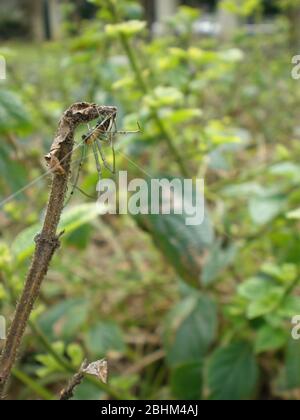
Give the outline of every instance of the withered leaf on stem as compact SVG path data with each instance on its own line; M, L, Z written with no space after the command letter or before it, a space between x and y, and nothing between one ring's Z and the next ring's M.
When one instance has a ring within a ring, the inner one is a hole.
M106 359L101 359L101 360L93 362L86 367L83 371L84 373L95 376L99 379L104 383L107 384L108 378L108 363Z

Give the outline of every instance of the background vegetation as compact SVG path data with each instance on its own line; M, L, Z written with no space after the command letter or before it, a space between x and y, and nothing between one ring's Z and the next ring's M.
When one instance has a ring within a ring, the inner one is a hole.
M49 150L60 115L71 103L84 100L119 107L119 128L134 129L138 120L144 132L117 138L117 170L127 170L132 178L159 175L205 177L207 203L205 223L198 227L186 227L182 216L98 216L92 203L78 193L65 210L62 225L66 230L62 246L56 255L31 320L11 385L9 397L17 399L53 399L87 356L90 361L107 356L110 364L110 381L107 387L87 377L76 391L76 399L116 398L121 399L300 399L300 341L291 340L291 317L300 314L299 262L300 138L299 115L300 83L291 77L291 57L299 53L297 33L293 25L293 8L297 2L289 2L273 20L273 32L250 34L243 24L233 39L227 42L195 35L192 29L201 12L184 6L169 22L165 36L151 37L145 24L141 7L134 1L94 0L97 11L94 19L74 21L71 1L65 6L64 37L61 41L38 44L11 42L1 46L0 53L6 56L8 80L0 84L0 195L0 313L11 319L33 253L33 238L38 233L47 200L50 178L44 176L43 155ZM244 21L249 17L256 22L263 22L261 2L246 0L240 8L234 0L225 0L226 5ZM93 194L97 176L92 157L85 164L79 185ZM39 181L9 200L9 196L40 177Z

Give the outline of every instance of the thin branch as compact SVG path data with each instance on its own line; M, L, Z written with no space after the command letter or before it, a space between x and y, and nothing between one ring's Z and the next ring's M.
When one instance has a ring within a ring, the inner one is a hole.
M36 324L35 322L29 320L29 324L35 336L40 342L43 347L54 359L62 368L66 373L75 374L75 368L69 360L65 356L58 353L52 345L48 339ZM127 399L131 400L134 398L130 395L125 393L123 394L116 390L115 390L110 386L87 374L86 379L87 381L104 392L111 397L117 400L122 400Z
M149 366L159 361L165 357L165 351L160 349L146 356L135 364L135 365L131 366L124 372L123 373L124 376L129 375L137 374L139 373Z
M55 252L60 245L60 238L61 234L57 236L57 230L61 215L63 210L69 175L74 142L74 132L78 125L92 121L102 114L106 115L112 111L116 112L116 108L112 107L101 107L94 104L84 103L76 103L69 108L63 115L60 121L57 133L50 151L46 158L49 165L53 170L53 179L49 201L43 227L41 233L35 238L36 246L32 262L21 297L17 306L16 310L0 360L0 396L3 396L13 366L17 357L25 330L33 307L39 295L40 288L43 280L47 273L50 263Z
M86 359L82 364L79 370L70 381L65 389L62 390L60 394L60 400L64 401L69 400L74 397L74 391L77 386L81 384L81 383L84 378L85 374L84 370L88 365L88 363Z
M35 380L31 378L26 374L25 373L20 371L19 369L13 368L12 371L13 376L25 385L42 399L47 401L50 400L55 400L55 396L42 386Z

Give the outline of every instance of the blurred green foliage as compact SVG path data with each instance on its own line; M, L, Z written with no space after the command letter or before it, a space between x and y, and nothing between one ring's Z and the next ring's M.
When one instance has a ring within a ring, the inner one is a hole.
M249 36L242 26L231 43L196 36L191 28L200 15L197 10L184 7L169 21L165 35L150 39L140 8L132 1L94 1L99 8L96 19L83 21L79 33L74 34L69 20L64 27L71 34L58 43L31 45L9 44L5 51L9 65L7 82L0 85L0 187L1 201L0 224L0 312L10 317L23 283L46 204L49 180L41 157L48 151L59 116L70 103L85 100L119 107L119 126L132 131L139 120L143 132L117 138L117 168L128 170L130 177L178 176L205 177L207 202L205 222L199 227L185 226L182 215L99 217L95 207L78 194L64 214L61 225L66 231L61 248L55 258L34 313L10 394L12 398L54 398L85 356L92 360L106 356L110 360L111 378L109 388L87 378L76 391L76 399L104 398L106 394L116 398L161 399L298 399L300 384L300 342L291 340L291 318L300 313L299 264L300 242L299 231L300 169L299 122L300 84L291 78L290 34L288 20L281 14L274 22L274 33ZM80 183L83 189L93 193L98 178L91 158L85 163ZM246 1L243 10L235 10L235 2L225 0L226 6L243 16L252 14L260 2ZM10 201L4 199L20 190Z

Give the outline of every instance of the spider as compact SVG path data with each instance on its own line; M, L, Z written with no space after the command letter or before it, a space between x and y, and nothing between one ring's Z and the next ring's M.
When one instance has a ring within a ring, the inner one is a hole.
M76 189L78 190L89 198L94 199L87 194L78 187L79 178L84 161L86 159L87 147L92 146L93 153L95 160L99 181L102 179L102 164L114 176L116 173L116 159L114 145L114 136L117 134L122 134L137 133L141 131L139 124L138 125L138 130L134 131L118 131L116 124L117 110L113 108L105 115L99 115L99 118L96 124L92 129L88 123L88 133L82 136L81 155L77 171L70 195L65 205L66 206L69 202L74 194ZM111 149L113 162L111 167L108 163L103 148L103 144L109 145Z

